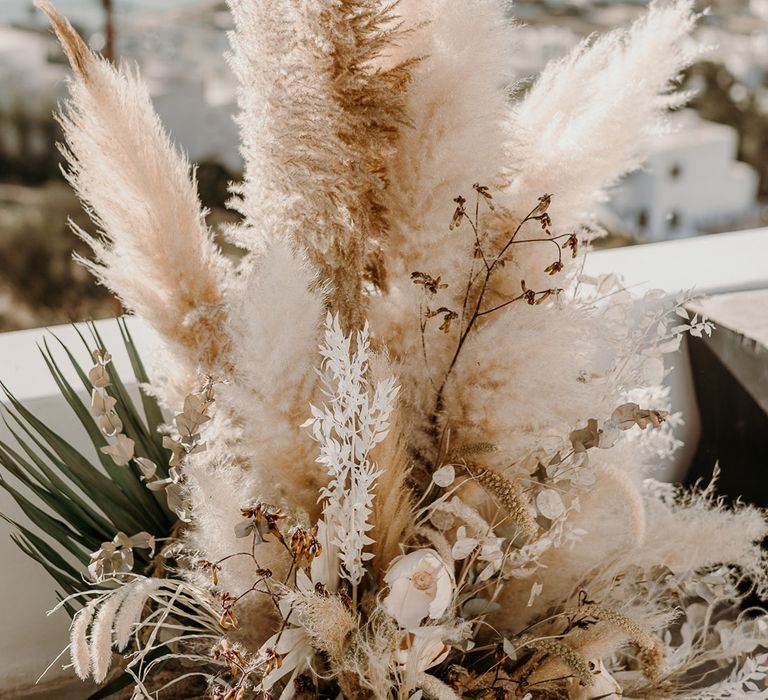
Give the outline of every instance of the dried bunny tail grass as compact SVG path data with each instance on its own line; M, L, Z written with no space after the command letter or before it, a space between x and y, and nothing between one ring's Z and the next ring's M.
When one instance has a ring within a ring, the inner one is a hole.
M172 353L167 359L168 373L179 364L193 381L198 364L208 371L220 365L228 344L223 329L222 291L227 268L206 225L188 160L172 145L155 112L148 92L135 73L124 66L118 68L91 52L66 19L60 16L47 0L38 0L37 4L49 18L74 71L69 97L59 117L67 141L62 151L69 165L67 177L101 232L98 237L76 230L93 249L95 261L84 262L102 284L110 288L127 308L138 314L156 331Z
M451 453L448 461L459 459L464 459L468 457L474 457L483 454L488 454L498 452L498 446L490 442L475 442L461 446Z
M627 643L626 634L619 629L605 623L597 623L586 629L581 629L571 632L568 637L568 642L572 647L582 658L591 660L609 657ZM569 666L558 657L551 656L542 660L540 664L526 677L526 682L529 687L568 675L570 671Z
M100 607L93 624L90 645L91 668L94 680L99 684L105 679L112 662L113 625L118 611L124 600L127 589L123 587L110 594Z
M463 467L476 482L490 495L505 512L512 524L519 528L522 534L529 538L535 535L538 529L528 504L520 488L514 483L495 471L475 464L464 464Z
M86 680L90 674L90 653L87 633L97 607L100 601L99 598L91 601L81 610L76 614L71 625L70 640L70 656L76 675L82 680Z
M353 634L358 626L358 619L339 596L308 592L290 592L285 598L296 612L298 621L305 630L310 639L313 648L327 655L332 669L338 670Z
M523 642L522 646L543 652L548 656L561 662L574 673L581 683L586 686L590 686L594 683L588 660L566 642L559 639L546 638L542 639L534 639ZM542 683L546 682L546 678L538 682ZM536 674L541 677L541 672Z
M362 292L366 263L388 233L383 194L388 185L383 162L393 152L400 127L405 123L403 102L410 75L409 63L382 67L379 56L401 36L391 3L374 0L353 0L268 3L228 0L235 21L230 62L240 82L238 100L245 173L244 182L234 190L233 204L246 217L245 226L232 233L236 243L256 252L264 239L283 236L303 246L322 277L332 283L331 306L342 315L346 331L361 324L364 311Z
M654 639L653 645L638 648L638 659L642 666L644 675L651 681L656 681L662 677L664 658L663 647L661 643L658 639Z
M638 657L643 667L644 673L649 679L654 679L660 676L663 663L663 652L661 643L657 637L647 628L628 616L614 609L599 605L589 603L584 605L567 609L563 611L562 615L568 617L589 617L609 624L621 631L627 640L638 647Z
M156 578L139 579L138 581L130 586L130 590L126 594L124 601L116 615L113 627L114 629L115 645L118 651L123 651L129 644L136 625L140 623L145 606L149 597L161 584L161 580Z

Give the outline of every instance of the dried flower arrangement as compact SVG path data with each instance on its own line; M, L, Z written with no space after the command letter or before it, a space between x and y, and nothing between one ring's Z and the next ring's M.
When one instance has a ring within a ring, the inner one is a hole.
M689 0L657 5L630 28L585 42L546 69L527 91L511 92L504 56L514 45L514 30L497 0L283 0L228 0L235 20L230 61L238 78L245 179L233 189L233 205L245 218L229 237L247 253L235 267L213 245L188 163L164 134L136 72L96 57L48 2L41 1L72 64L71 97L62 114L70 181L100 228L98 237L81 232L95 253L89 269L164 340L144 408L155 431L142 431L101 346L89 376L93 438L100 441L115 508L128 501L123 524L110 517L76 531L86 510L73 490L70 520L54 521L84 546L113 522L114 529L87 559L88 578L79 588L71 575L63 602L74 614L69 651L76 674L104 681L117 650L137 698L154 698L192 677L202 678L212 698L570 698L767 698L766 612L743 605L749 594L768 594L765 513L745 505L727 509L709 487L691 492L653 480L653 464L677 446L671 430L663 355L676 351L683 333L710 334L712 325L659 293L635 302L614 277L591 279L582 273L591 232L590 206L602 190L641 162L648 138L685 97L674 91L674 79L695 54L685 41L695 19ZM82 471L63 447L54 457L62 474ZM161 427L153 396L176 415ZM160 684L152 680L163 667L177 670Z

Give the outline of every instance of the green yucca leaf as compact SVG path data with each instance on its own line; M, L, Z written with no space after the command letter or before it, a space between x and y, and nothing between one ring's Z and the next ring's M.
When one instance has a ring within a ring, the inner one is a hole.
M6 423L8 429L27 455L39 469L44 478L39 479L40 483L44 488L61 497L59 500L68 502L83 521L92 525L95 531L102 533L109 533L113 528L115 523L110 523L92 504L88 503L56 473L55 468L51 468L28 444L25 440ZM34 469L17 453L7 445L3 445L4 452L24 469L28 474L35 475ZM49 462L58 466L59 471L66 474L66 466L57 460L55 456L38 444L39 449L47 456Z
M9 493L29 521L28 526L1 514L17 531L11 537L25 554L43 566L66 596L87 589L91 584L84 580L77 565L88 566L90 554L120 531L130 534L147 529L158 538L168 537L177 518L168 509L162 492L153 492L146 488L138 468L133 464L121 467L99 450L110 443L103 435L82 396L91 392L93 388L86 372L66 345L57 338L83 387L76 389L66 377L45 339L40 349L45 363L63 398L78 419L99 459L94 463L25 407L1 381L0 389L9 402L3 409L3 419L19 450L0 440L0 487ZM141 411L137 408L116 368L112 362L106 366L111 383L106 391L117 400L116 410L123 424L123 432L135 442L136 456L147 457L158 465L158 475L167 476L168 452L162 445L163 416L157 401L144 390L140 390ZM117 320L136 380L147 384L148 378L125 321ZM134 550L135 570L143 570L149 563L148 553ZM90 323L89 328L98 350L107 350L95 326ZM73 616L76 606L67 604L66 609ZM19 487L12 485L2 472L13 478ZM84 335L76 328L78 334L90 352Z
M138 352L125 319L119 317L118 324L127 353L135 376L138 381L143 410L147 421L150 435L155 443L156 452L161 458L157 463L159 472L166 478L168 474L166 461L162 456L166 455L166 451L162 444L162 437L160 430L165 421L162 411L156 398L147 392L145 388L150 382L143 363Z
M108 501L93 498L98 495L98 489L91 489L81 484L65 462L61 460L40 440L18 420L16 416L10 416L19 424L43 455L51 464L53 468L69 478L80 488L88 500L87 502L80 499L74 491L68 488L64 482L59 480L56 491L60 489L62 493L66 493L72 500L80 504L91 513L95 512L94 508L101 508L101 512L111 521L112 525L107 524L104 530L109 531L113 529L124 530L126 526L132 529L134 524L127 525L126 517L121 509L111 506ZM13 436L30 455L34 455L34 451L26 446L26 442L9 427ZM99 477L103 476L99 471L92 467ZM9 445L4 445L5 450L10 450ZM100 505L94 507L90 501ZM44 462L39 458L38 464Z
M18 461L0 444L0 463L17 479L40 499L49 509L62 518L65 522L69 523L85 537L92 537L97 545L104 541L103 534L109 530L93 528L93 522L86 509L79 509L67 499L41 486L35 482L28 472L31 467L28 463Z
M118 507L126 511L126 522L129 529L140 527L140 522L129 514L133 511L133 504L112 480L97 469L77 450L68 443L65 439L58 435L21 404L1 381L0 386L14 410L8 413L14 420L30 437L34 437L31 430L37 433L66 466L67 472L86 493L98 495L101 503L108 501L111 507Z
M107 389L108 393L117 399L116 411L124 425L123 430L130 438L134 440L139 451L145 453L141 456L147 457L164 469L168 459L168 454L165 449L153 442L149 429L144 424L143 419L139 414L134 403L113 363L109 363L106 368L111 384ZM88 327L100 351L104 352L106 348L95 324L89 324Z
M45 350L41 349L44 360L62 395L78 417L81 424L87 432L92 443L96 449L102 465L113 482L130 498L135 499L136 504L142 504L145 508L147 517L151 520L154 527L163 527L163 516L151 493L140 483L130 468L115 465L110 457L101 452L102 447L108 446L108 442L101 432L89 411L71 386L64 377L52 356L46 342L44 342Z
M65 522L50 515L33 503L13 487L3 478L0 485L12 496L26 516L41 530L58 542L65 544L69 541L78 543L84 548L88 549L94 544L91 540L74 530ZM78 558L85 564L89 563L89 557L81 549Z
M101 463L109 475L122 491L134 501L136 507L143 510L149 525L156 529L164 529L173 519L167 507L163 507L156 494L145 487L141 480L140 474L134 465L116 466L110 457L101 452L101 448L110 444L102 434L89 410L68 382L59 368L46 342L44 342L45 348L43 352L44 359L62 394L76 414L97 450ZM147 436L148 430L137 416L133 417L131 425L126 424L126 412L121 409L122 396L117 395L118 403L115 408L124 426L122 431L136 443L136 456L148 456L142 447L148 440ZM72 354L67 349L67 354L73 367L80 377L84 388L90 394L93 388L84 371ZM168 457L161 453L161 460Z
M43 554L34 548L28 540L22 534L12 534L11 538L18 547L28 556L40 564L51 576L64 591L65 595L69 595L79 592L82 587L82 580L68 576L55 567L51 565ZM57 598L61 599L61 596L57 594Z
M37 554L41 557L51 566L56 568L69 577L71 581L76 582L81 578L81 574L80 570L67 560L53 547L29 529L18 522L4 516L0 515L5 521L14 526L25 540L28 548L36 550Z

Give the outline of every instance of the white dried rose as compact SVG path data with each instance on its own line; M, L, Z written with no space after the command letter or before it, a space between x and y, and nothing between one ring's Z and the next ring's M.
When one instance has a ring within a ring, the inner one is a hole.
M391 590L383 602L385 610L397 621L399 625L409 631L417 629L424 618L439 619L450 605L454 591L453 573L433 549L421 549L399 557L394 559L384 580Z
M423 627L410 632L404 632L401 638L400 645L394 656L395 664L401 667L410 667L410 670L420 673L441 663L448 655L450 649L441 639L442 627Z
M569 683L569 700L591 700L598 697L602 700L622 700L623 692L621 687L615 679L608 671L601 660L590 660L589 664L591 671L593 680L593 684L589 686L584 686L577 679L572 679Z

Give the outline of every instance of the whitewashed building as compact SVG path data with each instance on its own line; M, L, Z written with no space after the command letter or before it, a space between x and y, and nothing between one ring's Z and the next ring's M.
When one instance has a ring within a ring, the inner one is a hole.
M730 126L702 120L696 113L687 110L676 115L674 132L659 136L643 168L625 178L610 194L610 202L604 216L604 223L608 228L641 241L657 241L685 237L709 230L735 228L755 214L758 177L752 166L737 160L738 133Z

